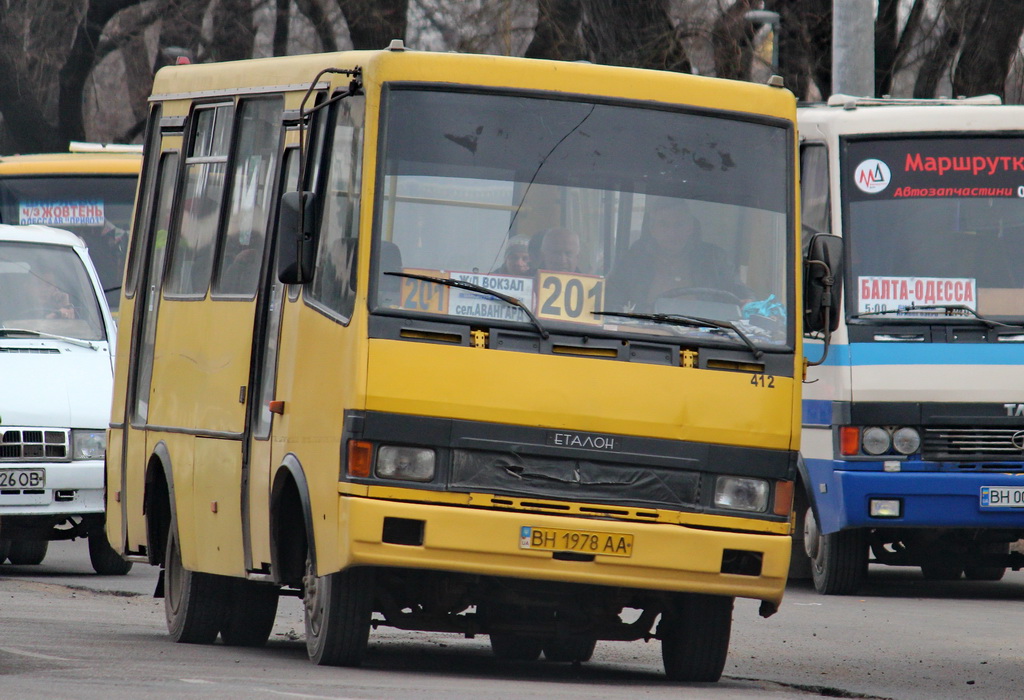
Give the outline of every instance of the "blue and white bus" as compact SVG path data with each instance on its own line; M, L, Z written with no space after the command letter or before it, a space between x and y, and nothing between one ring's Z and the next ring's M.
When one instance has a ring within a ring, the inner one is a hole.
M810 574L819 593L848 595L864 583L869 563L918 567L928 579L1000 580L1007 567L1021 568L1024 558L1009 545L1024 536L1024 166L1024 106L1005 106L994 96L952 100L872 99L835 95L827 103L800 108L802 215L805 239L822 230L843 236L846 277L841 322L820 365L822 342L804 345L809 364L804 395L800 502L796 506L804 538L794 544L793 577Z

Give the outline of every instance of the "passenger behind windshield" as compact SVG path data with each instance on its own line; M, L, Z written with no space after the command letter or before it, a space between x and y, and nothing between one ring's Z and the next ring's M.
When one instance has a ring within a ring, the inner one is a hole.
M531 268L531 258L528 246L528 238L517 236L509 240L505 253L502 265L495 269L492 273L499 274L516 275L521 276L530 274Z
M533 267L534 271L543 270L560 272L579 273L579 262L581 246L579 233L570 229L562 227L553 227L534 235L539 237L539 245L534 244L538 251L537 259Z
M738 272L731 269L724 249L702 240L700 223L684 200L653 196L648 198L641 236L616 263L608 277L608 290L605 309L613 310L662 311L666 300L688 296L715 297L720 301L727 300L738 307L751 296L740 281Z

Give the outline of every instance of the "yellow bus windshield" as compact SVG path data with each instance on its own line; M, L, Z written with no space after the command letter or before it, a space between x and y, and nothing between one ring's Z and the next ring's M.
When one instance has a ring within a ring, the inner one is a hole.
M41 224L71 231L83 239L88 247L90 256L97 270L111 310L116 312L120 299L120 288L138 175L84 175L33 175L0 177L0 223L17 224Z
M793 349L792 297L787 270L790 196L784 171L792 136L785 121L741 119L727 114L648 108L588 100L546 99L540 96L429 89L392 88L385 91L383 139L375 225L376 289L370 307L384 314L423 314L453 322L513 326L536 323L543 329L627 336L681 336L696 344Z

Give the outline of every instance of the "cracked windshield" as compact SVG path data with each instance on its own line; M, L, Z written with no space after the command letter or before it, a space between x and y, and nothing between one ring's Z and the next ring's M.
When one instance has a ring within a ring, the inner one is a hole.
M683 343L753 346L766 350L791 345L792 290L787 285L787 181L792 175L776 166L787 161L790 135L784 125L678 111L515 95L392 89L387 94L374 252L378 256L375 310L473 325L534 328L542 332L680 338Z
M1024 244L1024 189L1019 173L1024 167L1018 138L921 138L854 142L846 144L844 185L849 203L845 229L850 248L848 266L852 287L848 307L850 313L875 314L889 323L897 317L958 315L1020 318L1024 307L1024 269L1018 259Z

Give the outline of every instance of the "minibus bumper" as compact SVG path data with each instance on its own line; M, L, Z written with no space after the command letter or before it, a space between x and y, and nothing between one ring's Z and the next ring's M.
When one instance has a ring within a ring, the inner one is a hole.
M480 575L556 581L652 590L691 592L759 599L778 605L782 599L789 566L791 537L782 535L722 531L677 525L562 517L545 514L410 503L360 497L341 496L339 517L343 566L360 565L429 569ZM585 531L596 535L632 536L630 556L569 554L522 547L523 528ZM761 561L759 574L723 573L723 562L736 557L736 552L745 552ZM398 543L387 541L385 519L406 524L406 532L422 531L421 542Z

